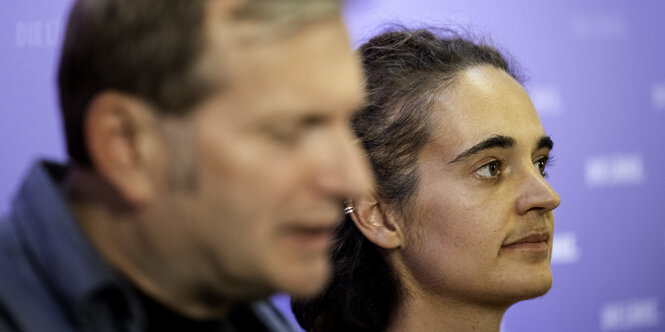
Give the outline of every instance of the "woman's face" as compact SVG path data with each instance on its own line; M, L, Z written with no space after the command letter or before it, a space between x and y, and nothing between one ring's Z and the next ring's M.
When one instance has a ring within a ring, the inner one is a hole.
M548 183L544 175L552 143L546 134L530 99L521 85L503 71L490 66L479 66L461 72L452 86L441 97L432 114L435 125L430 142L424 147L419 156L420 181L405 217L405 242L400 252L398 269L407 287L411 290L459 301L503 305L542 295L550 289L552 280L550 266L554 218L553 211L560 203L560 198Z

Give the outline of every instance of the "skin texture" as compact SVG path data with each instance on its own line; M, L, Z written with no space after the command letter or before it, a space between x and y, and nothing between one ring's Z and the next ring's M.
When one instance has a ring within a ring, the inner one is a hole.
M349 127L349 118L362 101L363 85L359 63L351 51L342 21L337 17L318 22L278 39L253 43L240 37L244 33L232 29L256 28L248 24L235 26L224 19L227 9L222 1L211 1L208 10L209 48L201 66L213 81L218 77L231 82L225 89L205 100L185 117L157 117L148 105L132 96L112 91L102 93L92 101L86 123L86 134L95 170L76 169L72 177L70 202L82 227L105 258L143 291L175 310L194 318L222 318L235 303L261 298L278 291L300 296L313 295L325 286L330 274L329 252L334 228L342 218L340 201L364 191L370 184L368 168Z
M397 218L397 236L401 241L397 250L390 251L387 256L405 287L406 295L391 326L394 331L436 330L441 331L465 330L498 331L501 319L508 307L518 301L543 295L550 289L552 280L550 265L554 220L553 211L561 201L542 174L549 151L548 147L538 147L539 140L546 135L535 109L523 88L505 72L489 66L478 66L461 72L451 87L442 96L432 115L436 124L431 141L425 146L418 159L420 182L404 217ZM457 157L481 141L500 135L513 138L513 146L485 149L461 159ZM533 233L543 237L538 244L506 246Z

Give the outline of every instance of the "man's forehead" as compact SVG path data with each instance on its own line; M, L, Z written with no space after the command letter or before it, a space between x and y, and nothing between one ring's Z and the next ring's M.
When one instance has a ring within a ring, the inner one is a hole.
M262 29L271 24L255 19L224 18L229 12L240 8L215 0L210 0L207 25L208 45L202 60L201 72L211 78L223 81L223 86L220 90L230 109L244 108L247 117L264 115L290 117L299 114L325 113L359 108L364 90L360 62L352 51L343 21L336 11L329 11L329 15L317 16L314 8L308 14L319 19L312 21L290 22L294 24L301 24L301 28L287 33L276 33ZM266 32L259 40L245 39L249 34ZM233 1L236 6L242 6L247 1ZM283 0L292 4L303 1ZM317 2L325 3L329 1L311 0Z
M202 73L222 77L227 82L237 80L238 76L244 76L259 68L271 70L280 69L270 65L280 62L285 57L298 56L297 52L327 51L328 44L339 44L342 39L343 47L349 48L348 36L336 6L324 5L338 2L327 0L272 0L268 1L252 0L208 0L205 29L206 41L206 48L202 56ZM319 43L305 50L296 42L305 35L316 35L315 39L309 38L308 43ZM265 8L276 8L278 11L269 15L264 13ZM288 11L289 6L294 7L298 10ZM323 52L311 56L322 56Z
M291 34L310 24L319 22L328 18L340 16L341 4L339 0L208 0L206 18L210 26L221 25L230 35L234 35L238 39L249 41L270 41L280 36Z
M224 43L223 39L209 47L207 56L211 73L223 72L233 84L246 89L270 87L279 91L289 87L283 83L300 84L303 93L310 89L317 89L327 85L331 89L341 88L336 86L338 82L346 80L362 81L360 65L356 55L352 53L343 23L340 18L311 25L296 34L281 37L269 43L248 44L238 43Z
M207 0L205 7L208 14L208 19L213 20L225 20L230 19L235 11L243 5L249 1L247 0Z

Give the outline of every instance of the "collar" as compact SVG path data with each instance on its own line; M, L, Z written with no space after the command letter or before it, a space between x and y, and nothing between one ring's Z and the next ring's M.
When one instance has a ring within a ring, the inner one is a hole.
M86 325L95 322L86 322L98 312L109 312L100 308L112 302L115 306L124 301L124 317L131 330L142 330L144 314L138 299L132 292L131 286L108 265L95 248L78 224L68 205L61 185L67 174L67 166L41 160L32 166L13 202L12 218L15 222L18 236L22 238L25 248L42 276L44 282L75 319ZM269 331L294 331L288 322L269 301L258 301L249 305L249 310Z
M69 207L61 185L67 173L67 166L41 160L33 165L27 175L22 186L13 202L13 214L19 236L23 238L27 250L33 258L35 263L46 277L45 282L58 298L62 302L71 310L71 314L82 318L89 309L89 303L111 290L124 294L125 300L128 292L123 289L121 280L95 249L76 221Z

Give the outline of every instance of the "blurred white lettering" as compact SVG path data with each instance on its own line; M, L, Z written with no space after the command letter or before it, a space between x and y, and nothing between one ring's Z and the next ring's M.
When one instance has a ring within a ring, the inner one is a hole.
M59 20L50 20L48 21L20 21L16 23L16 46L20 48L30 48L53 47L57 44L60 31L60 24Z
M536 108L539 114L544 115L558 115L562 112L561 101L561 96L560 91L557 87L553 86L537 86L532 89L531 93L531 97Z
M647 298L645 299L630 300L621 302L608 303L601 308L600 317L600 327L602 331L623 330L657 326L660 320L658 308L658 300L655 298Z
M551 264L568 264L577 262L580 258L581 254L581 251L577 243L577 237L576 233L572 232L566 232L568 233L555 234L553 240L553 247L552 251Z
M652 85L651 95L653 107L658 110L665 110L665 82L657 82Z
M632 154L605 156L593 156L588 158L585 163L585 182L588 187L599 187L623 185L631 185L643 183L646 177L643 165L643 161L640 154Z
M574 37L583 40L619 40L627 38L628 34L628 27L626 21L622 15L606 13L604 14L592 14L573 17L571 21L571 31Z

